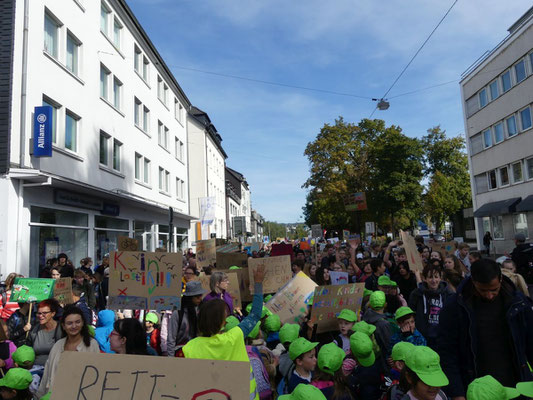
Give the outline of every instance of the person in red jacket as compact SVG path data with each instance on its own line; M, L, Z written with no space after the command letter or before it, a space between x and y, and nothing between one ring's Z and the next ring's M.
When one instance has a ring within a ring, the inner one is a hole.
M160 331L158 327L158 318L157 314L153 312L149 312L146 316L145 321L145 328L147 340L147 344L151 347L156 351L158 355L162 355L161 346L161 342Z

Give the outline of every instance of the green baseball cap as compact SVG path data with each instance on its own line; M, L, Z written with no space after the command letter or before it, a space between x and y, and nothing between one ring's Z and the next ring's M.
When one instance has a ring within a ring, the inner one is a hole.
M332 342L321 347L318 353L317 362L318 366L320 370L329 374L332 375L342 367L343 361L346 356L346 352L336 344Z
M226 318L226 323L224 327L224 331L228 331L235 327L240 323L238 319L234 316L231 315Z
M35 360L35 352L33 348L29 346L25 345L24 345L20 347L12 354L12 358L15 363L20 367L25 365L26 364L32 364Z
M521 395L518 389L505 387L498 382L495 378L490 375L487 375L476 379L469 384L467 391L467 396L468 400L504 400L513 399ZM520 385L520 383L516 386Z
M150 312L146 314L145 320L149 322L152 322L153 324L157 324L159 320L158 315L152 312Z
M267 333L273 332L277 332L279 331L281 327L281 323L280 318L277 314L274 314L270 315L266 318L264 328Z
M365 288L363 293L363 297L365 297L370 296L373 292L374 291Z
M395 320L397 321L401 318L411 314L415 314L413 310L411 308L406 306L402 306L397 309L395 315Z
M284 344L288 342L291 343L299 337L299 333L300 329L299 325L287 323L283 325L279 331L279 338L281 343Z
M440 358L438 354L430 348L426 346L416 346L408 355L405 361L406 364L426 385L434 387L443 387L448 385L450 382L442 370L440 364Z
M48 393L41 397L40 400L50 400L51 394L51 392L48 392Z
M322 391L313 385L300 383L293 391L291 394L282 395L278 397L278 400L327 400Z
M233 265L235 266L231 266L230 265L229 270L237 270L241 269L240 267Z
M342 309L337 318L345 320L349 322L353 322L357 321L357 314L353 311L349 309Z
M252 303L249 303L246 307L246 309L245 309L248 315L251 311L252 307Z
M271 294L268 295L264 297L264 302L266 303L274 296Z
M379 310L384 308L386 301L386 297L384 292L380 291L374 291L370 296L369 303L371 308Z
M390 280L390 286L392 287L396 287L398 286L396 282L392 280Z
M28 370L21 368L10 368L6 373L4 377L0 379L0 387L7 387L13 389L20 390L27 389L31 383L33 379L32 374Z
M373 344L369 336L364 333L360 332L356 332L350 336L350 345L352 353L356 357L358 362L364 367L368 367L372 366L375 362L375 355L373 349Z
M316 342L311 342L306 339L302 337L299 337L292 342L289 347L289 358L293 361L298 357L303 354L310 351L316 347L320 343Z
M383 275L378 278L378 286L389 286L391 285L391 281L389 277L387 275Z
M260 322L257 322L257 323L254 328L248 335L248 337L252 339L256 339L259 333L260 329Z
M393 361L405 361L408 354L414 349L415 345L409 342L399 342L394 345L392 349L391 357Z
M520 394L529 398L533 397L533 382L521 382L516 385L516 388Z
M375 331L376 330L376 326L368 323L364 321L360 321L360 322L355 323L353 329L354 332L361 332L367 335L367 336L371 336Z
M273 315L273 314L268 308L263 305L261 318L265 318L263 317L268 316Z

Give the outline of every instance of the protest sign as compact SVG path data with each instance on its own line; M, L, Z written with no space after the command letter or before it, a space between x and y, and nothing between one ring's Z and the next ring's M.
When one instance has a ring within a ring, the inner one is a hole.
M293 250L292 245L284 243L279 243L281 244L273 244L271 250L271 255L272 257L277 256L289 255L292 259L293 254Z
M220 253L216 252L216 265L217 269L228 269L232 266L237 266L241 268L246 268L248 264L248 258L247 254L243 253Z
M150 252L110 252L110 268L108 309L140 309L171 310L175 308L180 309L181 298L182 255L178 253Z
M407 232L400 230L400 237L403 242L403 246L405 250L410 269L414 271L417 270L422 272L423 268L422 258L421 258L420 254L417 249L416 244L413 237Z
M139 251L139 243L137 239L131 238L127 236L118 236L118 251Z
M441 253L444 256L451 254L452 254L456 251L456 247L454 242L436 242L432 244L431 243L431 247L432 251L437 251Z
M338 330L338 324L336 318L342 309L347 308L359 313L361 307L365 284L361 283L344 285L335 285L321 286L316 288L314 293L311 320L312 324L317 324L317 333L332 331Z
M329 272L330 276L332 285L342 285L350 283L349 280L349 276L347 272L339 271L331 271Z
M55 281L54 289L53 294L54 292L54 297L59 303L66 304L73 304L74 302L72 295L72 278L68 277L66 278L60 278Z
M239 251L239 244L237 243L229 243L224 245L216 247L216 252L225 253L235 252Z
M322 228L320 224L313 224L315 225L311 225L312 235L313 238L323 238L323 232Z
M313 294L317 284L304 273L299 272L267 302L266 307L272 312L279 316L282 324L287 323L301 323L307 311L307 302Z
M216 262L216 239L212 238L214 239L202 240L196 242L196 256L197 268L201 269L210 265L214 266Z
M66 351L61 356L57 369L57 376L51 389L51 400L75 399L96 400L107 398L140 400L151 399L216 400L249 399L250 362L245 362L193 359L166 357L149 357L141 355L124 355ZM106 391L111 392L105 396Z
M250 280L249 276L248 267L240 269L236 270L224 270L221 272L232 273L237 274L239 284L240 294L241 301L250 302L254 299L250 291Z
M55 282L55 279L31 278L15 278L9 301L12 302L38 302L53 297L53 290Z
M290 255L264 258L250 258L248 261L250 282L254 282L253 273L258 267L263 266L265 267L265 278L263 284L263 293L274 293L288 282L292 278L291 261ZM253 294L253 287L251 287L251 291Z
M343 230L343 240L348 240L348 239L350 235L350 231L348 230Z
M233 308L242 308L240 289L240 281L239 274L233 271L219 271L221 272L225 272L229 279L229 283L227 291L231 296L233 300ZM207 293L211 292L210 285L210 275L206 275L201 272L198 278L202 285L202 287Z
M309 250L311 249L310 245L307 241L304 241L300 242L299 246L300 250Z

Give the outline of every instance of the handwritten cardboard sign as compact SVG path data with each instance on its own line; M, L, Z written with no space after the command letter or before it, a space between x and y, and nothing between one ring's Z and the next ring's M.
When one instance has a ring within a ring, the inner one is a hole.
M139 243L137 239L131 238L127 236L118 236L118 251L139 251Z
M318 324L317 333L338 330L338 326L337 317L341 310L345 308L350 309L358 313L361 307L364 290L364 283L356 283L345 285L335 285L321 286L316 288L314 293L311 320L313 324Z
M349 275L347 272L339 271L331 271L329 272L330 276L332 285L340 285L349 284Z
M275 293L292 278L291 261L291 256L286 255L282 256L263 258L249 258L248 261L250 282L254 282L253 273L259 266L265 266L265 277L263 283L263 293ZM251 291L253 294L253 287L251 287Z
M51 391L51 400L75 399L96 400L107 398L139 400L156 399L211 400L249 399L249 387L250 364L246 362L176 358L172 357L152 357L140 355L125 355L83 352L63 352L59 362L57 372L61 379L55 379Z
M109 294L108 309L145 309L166 310L179 309L181 304L182 256L178 253L150 252L110 252L110 261Z
M432 251L436 251L440 252L442 256L446 256L447 255L452 254L456 251L456 247L454 242L436 242L432 244L431 243L431 247Z
M403 246L405 250L410 269L414 271L417 270L422 272L423 268L423 264L421 256L417 249L416 244L413 237L407 232L400 230L400 235L403 242Z
M238 273L234 272L225 272L229 280L228 291L232 298L233 302L233 307L241 309L242 307L241 297L240 290L240 282L239 278ZM202 285L202 287L207 293L211 292L210 285L210 275L205 275L204 273L200 273L199 277L198 277Z
M248 269L248 267L237 270L220 270L221 272L232 273L237 274L239 285L240 294L241 302L250 302L254 299L250 291L250 279Z
M69 277L65 278L60 278L56 280L54 287L54 298L63 304L73 304L74 302L72 295L72 278Z
M53 297L53 292L55 281L54 279L34 278L15 278L9 301L12 302L38 302Z
M307 305L308 301L313 294L317 284L304 273L299 272L267 302L266 307L272 312L278 315L282 323L301 323L307 311Z
M293 249L291 244L283 243L279 243L281 244L273 244L271 248L271 255L272 257L277 256L281 256L286 255L293 256Z
M237 266L242 268L246 268L248 264L248 258L247 254L241 253L224 253L216 252L216 265L217 269L228 269L232 266Z
M237 243L229 243L224 245L216 247L216 252L224 253L228 253L235 252L239 251L239 244Z
M214 266L216 262L216 239L212 238L214 239L202 240L196 242L196 249L197 251L196 256L197 268L202 269L203 267Z

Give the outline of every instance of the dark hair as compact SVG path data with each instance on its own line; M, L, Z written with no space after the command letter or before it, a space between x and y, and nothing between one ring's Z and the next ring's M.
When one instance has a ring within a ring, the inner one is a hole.
M71 315L79 315L81 319L82 323L81 334L84 343L86 347L90 347L91 337L89 331L88 326L85 320L82 310L78 307L74 305L67 305L64 310L63 314L61 318L61 324L64 325L67 317ZM63 337L67 337L66 329L63 329Z
M200 335L206 337L210 337L219 333L226 318L226 314L228 307L225 301L217 298L206 302L203 302L200 307L198 317L198 330Z
M420 246L418 249L419 253L424 253L422 252L426 249L428 249L429 252L430 248L427 246Z
M454 265L453 270L457 272L458 274L462 275L462 274L465 269L461 261L453 254L450 254L445 257L445 261L448 257L449 258L453 261Z
M305 265L305 260L294 260L292 263L292 265L295 265L302 270L304 269Z
M5 387L8 389L13 390L16 392L16 396L11 399L16 400L26 400L33 399L33 396L29 389L29 387L24 389L16 389Z
M421 380L415 372L410 369L407 365L405 365L401 372L400 377L400 382L399 384L402 390L406 393L410 390L415 387L417 383Z
M331 284L331 277L329 281L330 282L324 280L324 271L329 268L327 268L323 266L319 267L318 267L315 273L315 279L316 283L320 286L329 285Z
M422 243L422 244L424 243L424 239L423 236L419 235L417 235L414 237L415 243Z
M483 259L482 258L482 256L480 252L476 251L472 251L471 253L470 251L470 255L477 260Z
M398 256L402 255L406 255L406 252L404 248L400 248L396 251L396 255Z
M42 301L39 303L37 309L44 307L49 307L51 312L57 313L60 308L60 305L58 301L54 298L50 298Z
M431 258L428 264L434 265L438 266L442 271L443 267L444 269L443 262L441 259Z
M442 278L442 267L439 265L435 265L432 263L430 263L424 267L422 273L423 277L426 278L435 273L438 273Z
M472 280L480 283L485 284L489 283L496 278L501 279L501 268L496 261L489 259L480 259L471 264L471 272Z
M397 309L402 305L397 295L394 295L386 294L386 303L385 312L394 315Z
M72 292L74 296L81 297L84 292L84 288L83 286L76 283L73 283L72 286Z
M193 301L194 296L182 296L181 308L178 312L179 319L178 331L181 327L181 321L183 321L183 315L187 309L187 316L189 324L189 336L191 339L196 337L198 334L198 320L197 316L196 307Z
M380 258L372 258L370 262L372 271L375 273L380 266L382 266L383 262L384 261Z
M64 259L68 260L68 256L64 253L60 253L57 258L59 260L61 258L66 258Z
M61 274L60 272L60 268L58 267L53 267L51 268L50 269L50 276L52 272L52 271L56 270L59 274Z
M406 261L402 261L398 263L397 269L404 268L409 274L410 270L409 263Z
M313 381L333 381L334 385L334 392L330 398L333 400L344 399L342 400L348 399L353 400L354 398L351 392L348 382L347 378L344 374L341 367L332 375L329 374L317 368L316 369L313 377Z
M463 279L461 274L454 269L446 269L443 274L443 280L444 280L450 284L456 289Z
M126 318L115 321L113 328L121 337L126 338L126 354L147 355L147 344L145 331L141 323L136 318Z

